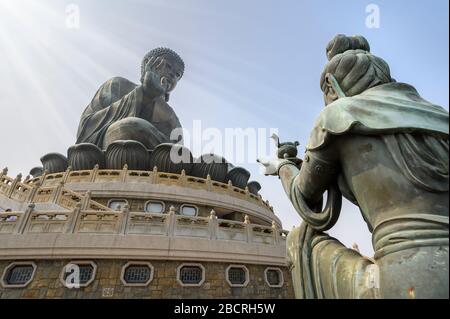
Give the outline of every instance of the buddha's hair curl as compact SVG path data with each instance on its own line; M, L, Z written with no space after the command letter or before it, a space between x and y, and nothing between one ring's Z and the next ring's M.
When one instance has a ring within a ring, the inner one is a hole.
M388 83L393 81L390 75L390 70L388 65L383 59L371 54L368 41L363 36L347 36L340 34L333 38L327 45L326 50L327 57L329 61L326 65L321 76L320 83L322 91L326 94L328 93L328 87L326 81L326 74L329 73L335 77L347 97L359 94L368 89L377 85Z
M141 75L143 76L144 74L147 61L152 57L159 57L165 55L167 55L174 59L182 68L180 78L183 76L185 67L184 61L182 59L176 52L168 48L164 47L160 47L152 50L147 53L144 57L142 61L141 68Z

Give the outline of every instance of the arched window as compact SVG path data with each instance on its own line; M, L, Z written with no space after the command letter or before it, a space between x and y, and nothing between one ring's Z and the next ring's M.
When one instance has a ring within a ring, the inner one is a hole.
M197 207L192 205L188 205L184 204L185 205L182 205L180 210L180 214L186 216L197 216L198 212L198 208Z
M118 211L122 210L125 205L128 204L128 201L123 199L110 199L107 206L112 209Z
M164 202L156 201L147 201L145 205L145 212L152 213L164 213L165 207L165 206Z

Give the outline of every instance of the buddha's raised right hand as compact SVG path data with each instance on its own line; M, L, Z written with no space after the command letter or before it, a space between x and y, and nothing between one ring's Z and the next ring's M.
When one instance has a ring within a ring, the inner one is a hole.
M167 91L168 88L163 83L161 75L158 71L159 68L164 61L163 57L156 57L158 58L151 57L147 63L145 69L145 73L142 80L142 85L144 92L145 96L152 98L164 95Z

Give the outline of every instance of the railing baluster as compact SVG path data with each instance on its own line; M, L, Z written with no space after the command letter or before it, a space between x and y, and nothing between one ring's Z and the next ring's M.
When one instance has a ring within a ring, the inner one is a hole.
M19 234L23 234L29 221L29 219L35 207L35 205L34 203L30 203L24 213L22 214L19 225L16 229L16 233Z

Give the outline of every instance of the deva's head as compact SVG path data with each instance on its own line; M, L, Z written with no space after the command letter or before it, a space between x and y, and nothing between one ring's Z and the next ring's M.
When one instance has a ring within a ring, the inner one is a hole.
M164 79L168 87L167 93L171 92L175 87L177 83L183 75L185 66L184 62L178 54L172 50L168 48L161 47L152 50L145 55L142 61L141 68L141 83L146 71L147 64L152 58L153 62L156 58L161 58L161 62L157 64L156 71L160 77Z
M388 64L382 59L370 53L370 47L368 41L362 36L347 36L340 34L333 38L327 45L326 50L328 61L322 73L320 81L321 88L323 92L326 106L341 97L358 95L368 89L378 85L395 81L390 77L390 70Z

